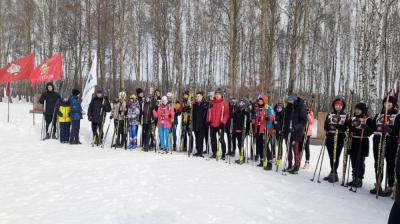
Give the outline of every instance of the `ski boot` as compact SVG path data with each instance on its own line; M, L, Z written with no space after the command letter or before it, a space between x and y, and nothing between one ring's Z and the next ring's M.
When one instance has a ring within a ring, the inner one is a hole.
M331 178L327 181L330 183L334 183L339 181L338 176L338 174L337 173L333 173L330 177Z
M294 168L292 170L288 171L288 173L293 174L298 174L299 168L300 167L294 166Z
M304 165L303 168L304 169L309 169L309 160L306 160Z

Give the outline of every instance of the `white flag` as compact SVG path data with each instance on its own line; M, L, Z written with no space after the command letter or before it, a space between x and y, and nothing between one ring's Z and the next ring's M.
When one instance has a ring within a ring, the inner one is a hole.
M93 95L94 94L97 83L97 57L96 54L92 62L92 66L87 76L86 75L86 80L84 90L82 96L82 108L85 114L86 112L86 115L88 111L87 111Z

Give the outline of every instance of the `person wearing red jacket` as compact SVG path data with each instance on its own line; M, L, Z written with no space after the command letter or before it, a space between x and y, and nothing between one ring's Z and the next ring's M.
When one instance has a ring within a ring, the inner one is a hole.
M168 105L168 100L166 96L162 96L162 103L158 108L153 110L153 116L158 119L158 123L157 121L159 131L159 135L161 148L161 152L166 153L168 152L168 135L174 121L174 109L169 103Z
M222 151L221 159L223 160L225 159L226 147L224 139L224 132L225 126L229 118L229 106L228 102L224 101L220 89L215 92L215 97L212 103L212 107L208 110L207 117L207 122L210 126L211 147L213 154L211 158L217 158L217 142L216 135L218 131L220 140Z

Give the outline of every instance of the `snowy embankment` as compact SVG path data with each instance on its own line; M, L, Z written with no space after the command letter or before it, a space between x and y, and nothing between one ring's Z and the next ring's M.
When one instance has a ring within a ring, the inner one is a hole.
M82 145L61 145L56 140L40 141L41 115L36 115L36 125L32 126L32 114L27 113L32 106L25 103L16 103L11 105L10 123L7 124L7 104L0 102L0 223L137 223L275 223L279 224L302 223L351 224L358 223L385 224L393 201L387 198L376 199L368 191L374 184L372 155L367 160L367 172L363 187L356 194L337 184L333 185L325 182L320 184L310 182L319 151L321 146L312 146L311 169L301 170L299 175L284 176L273 171L267 172L255 167L252 162L244 165L228 164L222 161L210 161L200 158L188 158L186 154L161 155L151 152L116 150L109 148L109 141L104 149L92 148L89 143L91 134L90 125L85 119L82 124L81 137ZM327 175L329 165L326 153L322 176Z

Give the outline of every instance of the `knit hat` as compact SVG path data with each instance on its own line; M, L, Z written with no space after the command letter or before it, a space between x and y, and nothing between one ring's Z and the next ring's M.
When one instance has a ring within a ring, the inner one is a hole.
M102 87L97 87L95 93L98 94L104 94L104 91Z
M296 96L290 95L292 96L288 96L287 101L287 102L293 104L296 100L297 102L298 97Z
M143 93L143 89L139 88L137 88L136 91L137 95L140 95L138 94Z
M73 96L78 96L80 93L81 92L77 89L72 89L72 91L71 91Z

